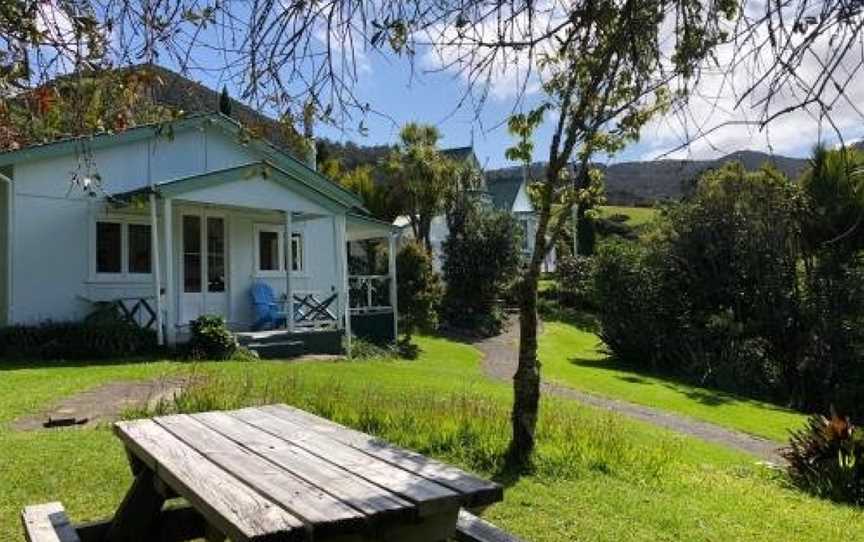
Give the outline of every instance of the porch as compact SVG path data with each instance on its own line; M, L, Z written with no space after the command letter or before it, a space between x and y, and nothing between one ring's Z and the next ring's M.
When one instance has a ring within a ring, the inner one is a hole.
M160 344L172 345L187 339L190 322L203 314L223 316L231 329L239 333L268 331L271 335L241 335L243 341L256 345L262 341L324 353L341 351L343 339L348 346L353 336L352 323L358 327L357 335L365 338L371 329L376 341L396 337L396 233L390 225L373 219L358 210L334 204L326 198L303 189L289 174L268 164L257 165L166 183L114 197L107 217L97 217L97 254L100 249L99 224L119 220L115 215L138 214L137 220L149 226L149 267L148 284L139 281L134 294L122 288L100 292L101 301L117 302L118 309L139 325L155 328ZM348 259L351 243L376 241L387 245L387 274L357 277L349 275ZM252 292L258 286L272 292L273 302L282 305L281 318L262 327L256 314ZM382 334L381 321L386 322L386 332ZM145 308L132 312L130 306Z

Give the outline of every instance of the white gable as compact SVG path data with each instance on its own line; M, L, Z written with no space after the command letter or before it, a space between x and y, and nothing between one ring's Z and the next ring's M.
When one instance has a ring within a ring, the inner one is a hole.
M527 189L527 185L523 182L520 187L513 204L511 211L516 213L527 212L534 212L534 208L530 200Z
M209 126L205 128L194 128L179 132L172 137L160 136L98 148L92 151L92 162L94 170L101 178L100 188L107 194L117 194L169 181L237 166L262 159L256 153L216 126ZM18 193L41 196L66 197L86 197L82 191L70 190L70 182L73 172L78 171L80 162L76 153L18 162L14 167L14 176L18 189Z
M177 196L178 199L211 204L254 208L258 209L289 210L300 213L317 214L331 214L325 208L308 198L301 195L282 184L257 175L252 178L223 183L185 192Z

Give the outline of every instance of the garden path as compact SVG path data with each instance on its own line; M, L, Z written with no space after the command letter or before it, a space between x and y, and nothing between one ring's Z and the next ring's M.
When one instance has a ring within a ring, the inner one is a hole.
M577 401L584 404L618 413L662 428L748 453L766 461L778 464L781 460L778 451L778 443L769 440L659 409L610 398L578 390L556 383L544 381L541 386L545 393ZM472 343L484 354L482 366L486 375L493 379L510 381L515 373L518 361L518 342L519 334L518 317L512 317L501 335Z

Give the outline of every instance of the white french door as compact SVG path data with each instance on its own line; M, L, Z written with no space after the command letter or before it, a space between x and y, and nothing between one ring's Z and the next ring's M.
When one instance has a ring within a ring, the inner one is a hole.
M229 285L228 276L226 219L224 215L203 211L199 213L183 213L182 218L182 245L179 265L182 286L180 305L181 309L180 320L184 325L202 315L220 315L228 320L228 293Z

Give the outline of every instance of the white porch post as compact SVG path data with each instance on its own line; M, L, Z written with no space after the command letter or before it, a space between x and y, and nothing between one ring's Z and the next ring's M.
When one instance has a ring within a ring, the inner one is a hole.
M161 275L159 251L158 224L157 214L156 195L152 191L149 197L150 203L151 239L152 267L152 271L154 279L154 287L157 335L157 339L159 346L164 345L162 304L161 299Z
M396 255L397 247L397 234L391 233L388 240L388 267L390 282L390 302L393 313L393 326L394 342L398 342L398 314L397 281Z
M0 190L4 185L6 188L6 222L1 226L5 229L6 240L5 253L6 278L5 291L6 304L5 325L12 325L14 321L14 305L13 301L14 297L13 280L14 267L13 263L15 238L14 233L14 223L15 225L14 215L15 191L12 179L0 172Z
M287 301L286 306L287 314L286 321L286 325L289 332L293 332L295 328L294 313L294 300L292 280L292 270L294 258L293 251L292 235L293 231L292 220L292 211L285 211L285 223L284 250L286 257L286 297Z
M174 261L173 242L173 211L172 200L166 197L163 202L163 220L164 230L163 234L164 242L165 294L166 305L165 309L166 315L165 321L166 339L167 344L172 346L176 344L176 300L174 286L174 276L173 265Z
M339 303L340 311L344 318L344 327L346 339L346 344L350 352L352 338L351 333L348 264L346 242L347 244L346 223L346 217L343 213L342 215L334 215L333 219L334 229L334 237L337 277L337 290L339 297Z

